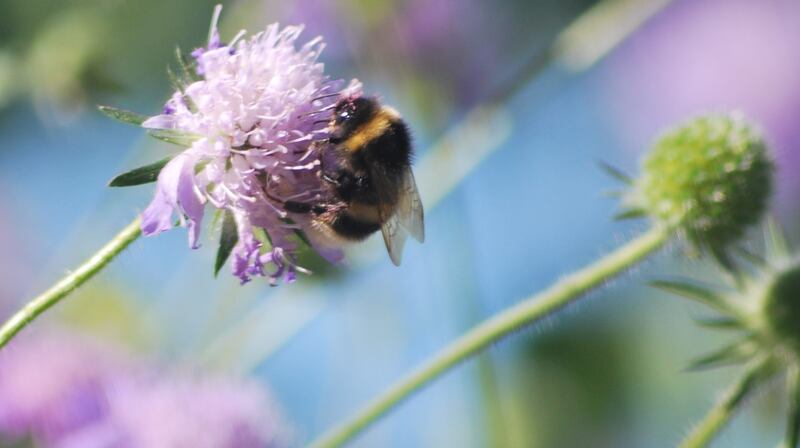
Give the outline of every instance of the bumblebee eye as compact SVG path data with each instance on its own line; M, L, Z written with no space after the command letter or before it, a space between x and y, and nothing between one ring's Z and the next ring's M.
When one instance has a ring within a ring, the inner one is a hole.
M352 111L350 108L344 108L336 114L336 120L341 123L345 121L351 117Z

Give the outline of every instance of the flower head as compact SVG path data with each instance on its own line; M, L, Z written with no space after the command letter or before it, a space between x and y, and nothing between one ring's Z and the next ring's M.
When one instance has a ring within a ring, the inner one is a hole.
M105 379L122 371L123 363L106 347L102 347L90 340L60 331L53 331L22 338L0 352L0 433L13 437L20 437L31 433L41 442L50 442L102 416L105 408L103 389Z
M768 150L760 134L738 114L699 117L668 132L658 140L644 161L642 177L637 181L634 200L641 209L658 223L675 229L687 237L696 247L708 249L721 261L725 261L727 247L743 236L746 229L759 221L768 207L772 187L774 166Z
M169 377L148 374L123 378L109 384L107 392L107 413L104 418L82 428L61 441L61 448L152 447L169 447L248 448L285 446L285 437L275 410L266 392L256 383L231 381L220 378Z
M38 445L65 448L150 447L169 446L237 448L286 446L287 431L277 409L266 390L256 382L222 377L211 377L171 372L144 362L138 362L118 349L63 330L52 330L17 339L0 353L0 443L29 437Z
M169 162L160 173L155 197L142 215L142 231L148 236L174 227L174 214L188 228L190 246L196 248L206 203L233 215L238 233L238 242L233 249L233 273L246 283L252 276L268 276L273 283L280 279L293 280L297 269L294 254L298 247L294 234L310 228L310 217L299 214L290 215L282 206L282 200L321 201L328 195L317 174L320 166L318 145L327 138L326 121L339 97L360 95L360 84L353 80L349 85L327 78L317 60L324 46L319 37L297 48L296 43L303 27L269 25L265 31L245 39L243 30L227 43L221 41L216 24L222 6L217 6L212 23L208 45L192 52L194 72L185 73L186 80L166 103L162 114L150 118L141 125L147 128L191 139L191 145ZM311 243L330 261L341 259L341 251L320 247L312 238Z

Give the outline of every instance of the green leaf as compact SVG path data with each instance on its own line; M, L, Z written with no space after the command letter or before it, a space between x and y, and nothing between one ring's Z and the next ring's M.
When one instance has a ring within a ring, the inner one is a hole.
M731 318L705 318L701 319L697 318L698 319L694 319L696 324L702 327L710 329L721 330L743 330L744 328L742 324L739 320Z
M601 160L597 161L597 163L600 168L607 174L618 181L627 185L633 185L633 180L630 176L623 172L619 169Z
M103 113L111 118L124 123L139 126L150 117L144 115L113 107L100 105L98 109Z
M181 73L184 83L189 83L194 82L200 80L200 78L195 71L190 65L187 61L185 56L179 46L176 46L175 50L177 63L181 71Z
M759 255L754 253L747 249L743 247L736 247L734 250L736 254L746 260L751 264L756 267L762 269L768 268L769 264L765 258Z
M765 234L766 243L768 251L768 254L775 258L786 258L791 255L791 251L785 238L783 230L774 217L767 218Z
M716 246L710 246L708 249L709 254L714 261L722 268L723 274L727 276L731 282L741 289L744 285L744 277L741 270L734 260L726 250Z
M644 210L637 208L632 208L623 211L619 213L614 216L614 220L620 221L621 220L637 219L643 217L647 214Z
M721 349L710 354L696 359L690 362L688 370L702 370L737 364L746 361L752 357L757 351L755 345L747 339L726 346Z
M216 277L221 269L224 265L229 257L233 249L238 242L238 232L233 214L227 210L224 213L219 246L216 257L214 269L214 276Z
M663 280L650 281L651 286L669 293L681 296L698 302L724 313L728 315L736 315L734 308L724 297L711 290L698 285L687 282Z
M122 174L118 175L111 180L108 185L112 187L123 187L140 185L156 181L159 174L163 168L173 157L168 157L157 162L131 170Z
M148 130L148 134L153 137L164 142L180 146L185 148L191 146L193 142L200 138L198 135L170 129L154 129Z
M183 92L186 86L184 80L179 77L172 69L171 67L167 66L166 70L168 78L173 89L178 91Z

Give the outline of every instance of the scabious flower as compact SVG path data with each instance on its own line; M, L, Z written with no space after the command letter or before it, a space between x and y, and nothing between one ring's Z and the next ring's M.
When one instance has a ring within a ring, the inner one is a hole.
M50 330L20 338L0 352L0 445L28 437L38 446L64 448L212 447L217 448L277 447L286 446L288 431L266 389L254 381L171 372L147 362L138 362L116 348L64 330Z
M314 39L297 48L296 43L303 27L270 25L262 32L247 38L243 30L227 43L221 41L217 26L221 6L217 6L213 18L208 45L192 52L194 73L187 73L194 81L186 80L167 102L162 114L144 120L143 127L192 140L191 145L167 163L159 175L155 198L142 214L142 230L145 235L151 235L173 228L175 214L188 229L190 246L196 249L206 203L233 215L238 233L238 241L233 250L233 273L245 283L253 276L268 276L273 284L282 278L291 282L300 268L296 266L294 252L299 248L294 233L310 229L310 217L300 214L290 215L282 206L282 200L317 202L326 200L326 193L317 174L320 168L318 145L327 138L326 124L339 97L361 95L360 83L354 80L346 86L342 80L331 80L323 74L323 64L316 62L324 46L321 38ZM341 251L321 245L306 231L313 247L331 262L341 260Z
M95 342L63 331L50 331L21 338L0 352L0 431L6 438L16 438L31 435L40 443L49 444L73 430L101 417L105 410L104 381L122 371L123 363L108 347L101 346Z
M152 374L122 379L112 383L107 389L107 412L105 418L83 428L61 441L59 448L162 447L228 448L264 448L285 446L286 440L276 413L266 392L256 383L213 378L173 377Z

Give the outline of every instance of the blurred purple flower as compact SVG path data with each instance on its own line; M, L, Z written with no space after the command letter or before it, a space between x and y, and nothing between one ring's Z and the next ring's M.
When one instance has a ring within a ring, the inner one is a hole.
M294 254L297 245L291 238L297 229L304 230L312 226L308 215L291 215L283 209L281 200L322 201L327 193L318 176L320 162L316 144L327 137L326 123L339 96L360 95L362 86L355 79L347 87L342 80L331 80L323 74L323 64L316 62L324 46L319 37L298 48L294 46L303 27L279 28L277 24L270 25L265 31L244 40L243 30L228 43L221 43L216 23L222 6L215 8L208 46L194 51L197 74L203 78L174 93L165 106L163 114L152 117L142 124L147 128L175 131L195 139L192 145L166 165L159 176L155 198L142 215L142 231L148 236L172 228L174 213L188 227L190 246L196 248L206 202L231 212L237 223L239 242L233 251L235 275L245 282L253 276L268 276L273 284L280 279L293 280L297 269ZM315 247L332 262L341 259L341 252L330 248ZM258 238L258 229L263 229L268 238Z
M105 413L104 383L106 379L120 373L123 362L109 349L89 340L60 330L21 336L0 353L0 433L14 438L32 434L43 443L49 443L82 426L101 417Z
M227 448L284 446L286 442L285 426L265 390L256 382L219 378L205 378L165 372L145 363L137 362L115 349L62 330L24 335L0 352L0 439L13 441L29 435L38 446L66 448L212 447Z
M429 86L421 94L429 101L431 92L459 106L470 105L488 93L506 49L499 30L487 19L498 13L478 0L417 0L356 4L326 0L298 0L286 3L286 15L292 20L307 24L312 33L325 35L328 41L336 42L335 57L360 65L373 64L372 70L384 76L395 78L398 84L407 86L410 79L417 78ZM360 8L369 8L367 13L362 12Z
M107 390L107 402L108 412L105 418L85 427L66 438L59 444L59 448L134 448L141 447L156 448L163 447L224 448L276 447L285 445L285 438L275 410L271 408L271 401L263 389L255 383L233 382L220 379L186 378L177 379L162 376L150 375L145 377L129 378L114 382Z
M738 109L762 125L778 156L779 201L787 203L800 192L800 180L794 173L800 166L800 62L797 45L800 40L800 3L795 0L752 1L748 0L679 0L672 5L621 48L609 61L607 73L611 88L609 92L613 103L622 111L621 123L638 147L646 143L651 135L667 124L701 112Z

